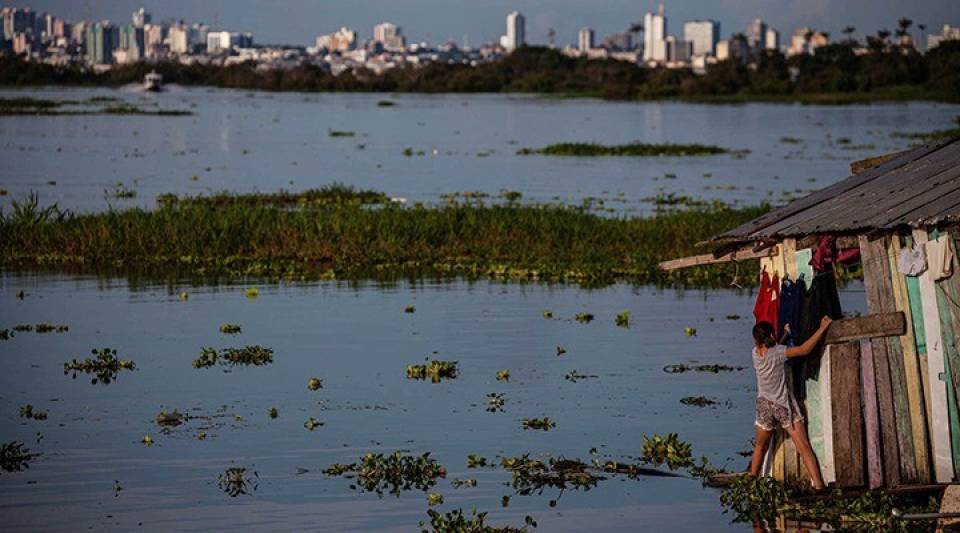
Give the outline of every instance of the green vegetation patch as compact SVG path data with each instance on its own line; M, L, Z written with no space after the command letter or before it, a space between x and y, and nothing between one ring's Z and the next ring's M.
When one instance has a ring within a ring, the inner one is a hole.
M0 444L0 470L7 472L18 472L29 467L29 461L33 459L38 454L32 454L28 448L22 443L15 441Z
M44 411L35 410L34 406L27 404L19 408L19 417L24 418L38 420L46 420L48 417L48 413Z
M486 512L479 512L474 508L468 517L461 508L442 513L429 508L427 512L430 518L429 525L423 521L420 522L421 533L526 533L530 530L526 526L536 527L536 521L529 515L524 518L527 525L519 528L508 526L491 526L486 523Z
M94 374L91 384L108 384L115 380L120 372L124 370L135 370L135 363L131 360L122 360L116 357L117 350L109 348L91 350L94 357L88 357L81 361L74 359L69 362L64 363L64 375L71 373L74 380L79 373Z
M728 149L717 146L696 144L652 144L637 142L620 145L604 145L593 143L579 143L568 142L549 145L539 149L524 148L517 151L518 155L588 156L696 156L713 155L729 153Z
M692 447L689 443L679 440L677 433L670 433L665 435L655 435L649 438L644 434L643 439L642 456L645 462L658 466L666 464L670 470L692 466L694 464L692 454Z
M437 383L444 379L455 379L458 375L458 361L451 361L431 360L428 364L410 365L407 366L407 378L412 379L423 380L430 379L433 383Z
M273 349L256 345L239 348L226 348L220 351L210 347L202 347L200 356L191 363L194 368L208 368L218 364L225 366L235 366L239 365L250 366L261 366L269 364L273 362Z
M548 431L556 426L556 423L548 417L542 418L524 418L522 421L522 425L523 429L528 429Z
M0 267L62 269L117 273L132 270L163 276L186 275L246 278L254 276L278 279L395 279L400 276L456 277L568 282L596 286L622 281L663 285L729 286L736 266L722 265L663 272L658 262L703 252L694 245L767 212L768 205L753 208L701 207L666 212L645 218L603 217L578 207L555 205L454 205L406 207L390 203L371 208L361 205L369 199L350 195L341 204L338 195L320 195L302 201L314 209L290 209L302 196L280 195L224 195L186 199L165 198L166 206L152 211L135 208L83 214L67 213L54 206L40 207L37 195L10 203L13 209L0 211ZM379 193L370 193L378 202L386 198Z
M376 191L359 189L339 183L334 183L330 185L298 192L280 191L273 193L256 193L238 194L223 192L208 196L185 196L179 197L173 194L161 194L157 199L160 206L169 207L191 205L200 205L213 207L240 206L254 207L263 206L286 207L308 207L386 204L390 199L383 193Z
M439 478L446 478L446 469L430 456L429 452L418 456L406 454L401 451L397 451L392 454L367 453L357 462L349 464L334 464L324 470L324 474L331 476L342 476L356 478L356 482L350 487L365 492L373 492L382 497L386 492L399 497L402 492L412 490L428 491L435 486Z
M218 476L217 482L220 489L231 497L236 497L242 495L248 495L257 489L259 477L258 473L254 470L249 469L245 467L230 467Z

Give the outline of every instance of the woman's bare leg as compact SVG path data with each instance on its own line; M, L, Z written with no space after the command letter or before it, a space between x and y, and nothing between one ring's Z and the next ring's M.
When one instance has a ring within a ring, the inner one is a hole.
M821 474L817 459L808 440L806 428L804 421L796 421L793 426L789 428L785 428L790 437L793 441L810 478L815 490L822 490L825 486Z
M768 431L763 429L756 425L754 425L756 431L755 438L755 445L752 457L750 469L751 475L758 477L763 464L764 457L773 435L773 431Z

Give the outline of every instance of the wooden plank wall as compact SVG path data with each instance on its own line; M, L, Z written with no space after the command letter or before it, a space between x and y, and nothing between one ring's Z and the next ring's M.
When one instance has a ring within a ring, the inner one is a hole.
M903 356L915 456L918 482L922 484L929 484L932 479L926 405L924 399L923 373L914 335L914 324L908 294L906 277L897 271L897 262L902 247L899 236L893 235L890 240L888 254L893 290L895 309L903 312L906 323L905 332L899 339Z
M881 447L883 461L884 483L887 487L895 487L901 484L916 484L918 479L907 390L906 377L902 353L898 339L878 338L872 340L873 356L875 368L877 396L879 408ZM861 235L859 240L868 308L871 313L895 312L895 303L893 285L888 254L888 237L882 237L871 241Z
M936 295L936 288L930 269L918 276L928 368L927 382L929 393L930 425L932 436L931 441L933 458L934 480L939 483L948 483L954 478L946 382L949 378L946 372L938 305ZM927 231L920 229L915 229L912 234L915 245L924 245L928 240Z
M832 355L830 359L830 378L832 398L832 414L833 452L836 482L837 487L859 487L865 484L864 461L864 443L862 409L861 405L860 362L858 342L848 342L832 346Z
M934 282L937 290L937 302L941 328L946 370L949 376L948 400L950 409L951 421L951 437L954 472L960 472L960 410L957 405L960 401L960 349L958 335L960 335L960 309L956 309L960 302L960 276L956 275L957 270L956 257L952 261L952 271L956 274ZM939 241L951 244L953 236L948 232L940 235Z

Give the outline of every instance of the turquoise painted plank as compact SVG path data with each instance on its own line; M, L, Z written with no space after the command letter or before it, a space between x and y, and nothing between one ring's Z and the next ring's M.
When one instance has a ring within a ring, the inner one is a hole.
M914 336L918 355L927 355L926 337L924 325L921 299L919 278L915 276L904 276L906 283L914 330ZM913 241L912 237L904 237L904 247L913 247Z

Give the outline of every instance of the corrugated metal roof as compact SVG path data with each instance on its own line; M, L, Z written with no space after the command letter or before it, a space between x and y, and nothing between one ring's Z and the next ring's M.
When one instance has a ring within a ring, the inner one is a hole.
M739 242L752 241L772 241L787 237L800 237L812 234L863 232L877 230L890 230L905 227L922 227L960 221L960 137L928 144L909 151L879 165L792 202L714 238L715 241Z

